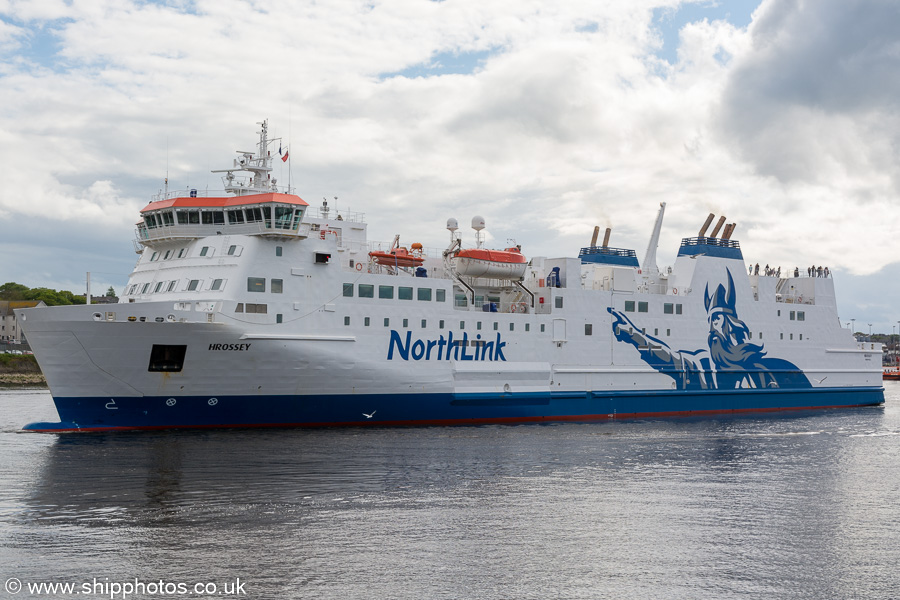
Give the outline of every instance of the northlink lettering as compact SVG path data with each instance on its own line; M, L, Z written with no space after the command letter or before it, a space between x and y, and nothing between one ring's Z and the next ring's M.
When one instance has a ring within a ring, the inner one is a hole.
M437 339L425 340L419 339L412 341L412 332L407 332L404 340L396 330L391 330L391 336L387 356L387 360L394 360L395 352L399 358L406 361L411 360L449 360L474 361L507 361L502 351L507 342L502 342L500 333L496 334L496 341L487 342L481 339L481 335L477 334L475 339L469 340L467 333L463 333L462 339L454 339L453 333L449 332L447 338L442 335Z

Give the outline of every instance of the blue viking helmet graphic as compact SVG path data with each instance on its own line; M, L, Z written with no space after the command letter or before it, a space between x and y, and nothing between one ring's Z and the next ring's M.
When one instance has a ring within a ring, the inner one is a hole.
M730 269L726 269L728 280L727 292L723 285L719 284L716 289L713 296L709 296L709 284L707 284L704 295L705 307L709 315L715 312L722 312L736 317L734 286L733 280Z

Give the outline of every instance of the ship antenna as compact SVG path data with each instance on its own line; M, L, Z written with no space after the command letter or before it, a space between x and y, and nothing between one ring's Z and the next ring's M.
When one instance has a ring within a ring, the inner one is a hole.
M164 189L165 187L164 199L166 199L168 194L168 179L169 157L169 139L167 135L166 142L166 171Z

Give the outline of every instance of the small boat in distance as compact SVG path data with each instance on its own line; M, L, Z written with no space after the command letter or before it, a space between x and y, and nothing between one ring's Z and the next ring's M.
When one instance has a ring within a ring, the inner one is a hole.
M883 380L900 381L900 368L896 367L892 368L884 368L883 373Z

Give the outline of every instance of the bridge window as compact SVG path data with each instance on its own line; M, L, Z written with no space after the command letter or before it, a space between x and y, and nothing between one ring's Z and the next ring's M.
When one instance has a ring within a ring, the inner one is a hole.
M229 213L228 214L229 223L234 224L242 224L245 222L244 217L244 212L240 209L226 211Z
M221 211L203 211L201 215L203 224L207 225L220 224L224 224L224 213Z
M262 212L258 206L254 208L246 208L245 210L246 222L250 223L257 222L261 222L263 219Z
M370 284L359 284L358 289L358 294L360 298L374 298L374 285Z
M282 229L291 229L292 225L293 208L288 206L275 206L274 216L275 214L275 228Z

